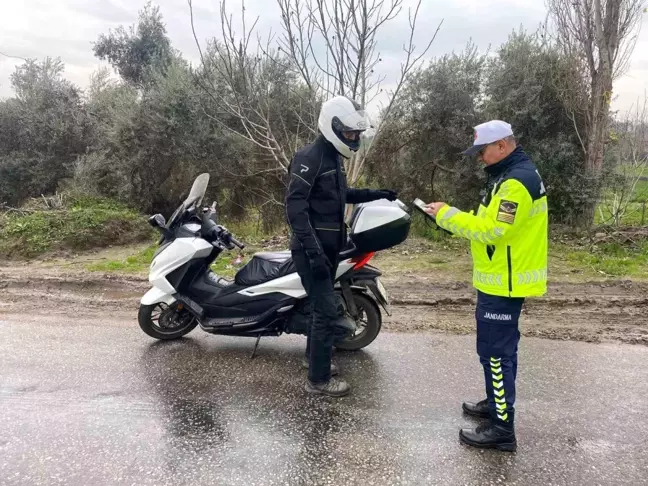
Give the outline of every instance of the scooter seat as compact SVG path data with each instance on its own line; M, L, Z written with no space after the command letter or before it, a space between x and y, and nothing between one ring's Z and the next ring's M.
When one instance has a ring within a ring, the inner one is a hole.
M255 254L249 262L242 268L238 271L235 277L235 283L240 286L246 286L246 287L258 285L290 274L296 272L295 266L291 256L290 252L282 252L280 253L267 253ZM272 258L267 255L276 255ZM285 254L288 257L284 258Z
M280 252L265 252L255 253L254 257L273 262L282 263L286 261L292 257L291 252L289 251L284 251Z

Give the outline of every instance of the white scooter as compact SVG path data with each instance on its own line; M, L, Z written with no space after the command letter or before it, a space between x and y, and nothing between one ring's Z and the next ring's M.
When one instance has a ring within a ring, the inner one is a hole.
M258 253L229 281L214 274L209 267L223 251L245 247L224 227L217 224L215 204L210 208L200 208L209 180L209 174L201 174L195 181L189 195L167 222L160 213L151 217L148 222L160 231L162 237L150 268L149 280L153 287L142 297L138 318L140 326L147 335L163 340L176 339L187 334L198 325L206 332L213 334L257 337L257 343L261 336L278 336L284 333L307 334L310 318L305 291L288 251L275 253ZM381 308L389 313L388 295L380 280L381 271L367 263L377 251L402 243L408 236L411 219L406 206L399 201L393 202L382 200L356 206L351 219L348 247L341 253L335 284L340 318L336 328L334 345L340 349L357 350L369 345L379 334L382 322Z

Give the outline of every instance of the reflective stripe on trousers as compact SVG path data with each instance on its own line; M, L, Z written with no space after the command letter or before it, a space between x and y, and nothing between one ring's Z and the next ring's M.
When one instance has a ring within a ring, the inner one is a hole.
M477 329L477 351L484 371L485 385L491 419L512 425L515 410L514 407L516 395L515 383L517 371L517 354L520 335L518 325L519 317L524 299L492 296L479 291L476 311Z

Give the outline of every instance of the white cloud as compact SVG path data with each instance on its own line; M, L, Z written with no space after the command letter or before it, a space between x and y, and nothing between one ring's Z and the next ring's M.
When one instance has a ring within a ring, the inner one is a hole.
M136 22L138 12L145 3L126 0L30 0L11 1L5 0L0 19L0 52L16 56L42 59L47 56L60 57L66 64L66 77L82 87L87 86L90 74L100 66L105 64L93 57L92 44L98 37L121 24L130 25ZM506 40L511 31L522 25L532 32L546 19L545 0L425 0L421 6L416 44L422 47L442 18L444 22L438 37L429 53L430 57L463 49L470 38L483 51L496 48ZM648 90L648 15L644 15L644 25L627 74L616 82L613 109L626 109ZM197 61L198 55L191 29L187 0L158 0L172 43L187 59ZM407 28L407 15L405 13L385 27L379 47L384 60L380 68L387 76L386 88L397 79L401 56L402 38ZM200 40L220 35L220 19L217 0L194 0L196 30ZM246 0L248 26L259 15L259 31L265 33L279 30L279 8L274 0ZM12 95L9 80L10 76L20 61L0 56L0 98ZM237 16L240 3L235 0L230 0L227 7ZM406 7L414 5L416 0L405 0Z

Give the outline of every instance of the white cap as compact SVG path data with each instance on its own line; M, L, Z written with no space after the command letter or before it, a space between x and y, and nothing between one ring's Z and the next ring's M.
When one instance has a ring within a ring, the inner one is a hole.
M465 155L474 155L481 149L489 144L513 135L513 133L511 125L501 120L493 120L474 127L475 131L475 139L472 147L462 153Z

